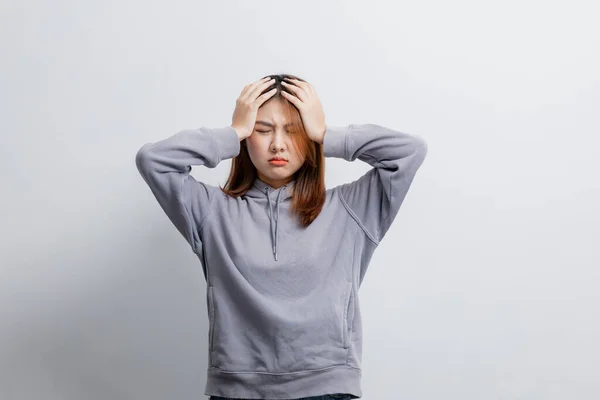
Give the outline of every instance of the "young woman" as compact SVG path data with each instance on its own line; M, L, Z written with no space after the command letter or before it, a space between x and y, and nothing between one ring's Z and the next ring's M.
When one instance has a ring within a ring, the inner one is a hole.
M291 75L271 75L245 86L236 102L231 125L225 127L186 129L160 141L143 145L136 154L137 168L163 210L189 244L201 263L207 284L208 336L209 356L205 392L212 400L233 399L352 399L361 397L362 328L358 292L373 253L390 227L427 152L427 144L422 138L373 124L354 124L346 126L327 126L320 101L312 84ZM359 159L373 167L354 181L326 190L324 182L325 157L336 157L351 161ZM233 159L228 180L223 188L198 181L189 174L193 164L213 168L226 159Z

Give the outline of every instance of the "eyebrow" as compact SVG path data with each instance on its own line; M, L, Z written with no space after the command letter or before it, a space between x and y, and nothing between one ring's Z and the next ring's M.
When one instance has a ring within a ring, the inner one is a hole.
M259 124L260 124L271 127L274 127L275 125L268 122L261 120L259 120L254 123ZM292 123L289 123L284 125L284 128L292 125Z

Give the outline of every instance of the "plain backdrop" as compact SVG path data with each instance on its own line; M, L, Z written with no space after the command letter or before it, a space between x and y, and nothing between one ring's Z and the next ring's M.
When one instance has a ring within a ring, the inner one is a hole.
M364 322L363 399L532 400L600 399L600 115L600 32L593 1L353 1L28 1L4 0L1 5L0 175L2 180L0 262L0 396L1 400L204 399L208 326L204 279L199 261L161 209L135 168L134 155L144 143L162 139L186 128L229 126L237 97L244 85L272 73L295 73L315 85L329 124L374 123L421 136L428 142L428 154L395 221L375 253L359 293ZM369 169L367 163L327 159L327 188L356 179ZM214 169L194 167L192 175L211 184L224 184L231 163L227 160Z

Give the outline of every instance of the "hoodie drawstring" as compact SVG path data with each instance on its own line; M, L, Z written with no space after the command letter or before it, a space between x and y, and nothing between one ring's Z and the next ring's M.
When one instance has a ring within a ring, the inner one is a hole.
M273 225L272 227L273 217L273 213L271 207L271 202L270 197L268 191L268 187L265 187L265 193L268 199L269 211L270 225L271 231L272 245L274 256L276 261L278 260L277 253L277 233L278 229L279 209L279 201L282 190L286 188L285 184L279 191L276 202L277 216L275 220L275 229L273 232Z

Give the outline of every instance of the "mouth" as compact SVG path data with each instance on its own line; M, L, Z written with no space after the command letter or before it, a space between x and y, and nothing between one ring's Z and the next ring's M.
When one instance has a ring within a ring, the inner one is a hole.
M281 166L286 165L288 161L282 158L274 158L269 160L269 163L276 166Z

